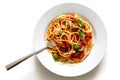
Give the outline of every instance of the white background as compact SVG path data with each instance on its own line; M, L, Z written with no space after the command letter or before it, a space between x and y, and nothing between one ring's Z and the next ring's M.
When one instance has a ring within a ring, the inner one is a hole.
M118 80L120 79L119 75L120 75L120 27L120 4L119 0L70 0L0 0L0 80L114 80ZM47 70L40 64L38 59L34 56L25 61L19 65L8 71L5 69L5 65L25 55L30 53L33 49L33 33L37 22L44 12L45 12L50 8L58 4L69 2L70 2L79 3L84 5L90 8L98 14L104 23L107 31L108 39L107 51L105 56L103 60L100 64L100 65L90 72L82 76L73 78L67 78L56 75L52 73Z

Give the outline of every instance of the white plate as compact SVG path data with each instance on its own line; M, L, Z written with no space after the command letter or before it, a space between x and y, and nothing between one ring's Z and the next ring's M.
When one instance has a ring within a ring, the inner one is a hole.
M66 13L76 13L81 15L85 17L90 21L93 26L94 40L94 45L90 54L83 62L77 64L72 66L70 65L64 64L60 64L54 61L54 60L51 54L46 50L45 50L37 55L37 57L41 63L45 67L52 72L59 75L69 77L73 77L82 75L90 71L96 67L99 64L103 57L105 53L106 49L107 37L105 28L103 23L97 14L90 9L80 4L70 3L66 3L64 4L58 5L50 9L41 17L36 26L36 28L34 34L34 46L33 44L34 50L35 50L39 49L45 46L44 36L48 25L52 19L59 15Z

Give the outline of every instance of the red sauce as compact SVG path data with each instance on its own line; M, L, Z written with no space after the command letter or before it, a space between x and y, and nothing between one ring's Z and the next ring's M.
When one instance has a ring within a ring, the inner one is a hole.
M82 52L79 54L75 53L71 55L70 59L73 60L79 60L79 61L85 56L84 52Z

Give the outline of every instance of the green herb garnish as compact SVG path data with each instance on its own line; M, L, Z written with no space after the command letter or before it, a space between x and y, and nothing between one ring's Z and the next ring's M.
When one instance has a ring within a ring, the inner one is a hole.
M73 49L76 50L77 50L81 47L80 46L75 44L74 46L73 44Z
M54 60L58 60L58 55L59 54L55 53L53 55Z
M84 22L83 21L79 19L80 20L77 20L79 27L83 27L84 26Z
M80 54L81 52L81 50L79 48L77 51L77 54Z
M78 29L75 27L73 27L72 30L75 31Z
M85 35L84 31L82 30L78 30L79 35L82 37L86 36Z
M59 31L60 36L61 35L65 35L65 34L63 31Z

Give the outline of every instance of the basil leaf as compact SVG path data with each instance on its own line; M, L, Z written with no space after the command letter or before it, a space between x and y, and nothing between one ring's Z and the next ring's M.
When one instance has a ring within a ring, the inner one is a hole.
M77 28L75 27L72 28L73 31L77 31Z
M59 54L55 53L53 55L54 60L58 60L58 55Z
M81 47L80 46L75 44L74 46L73 44L73 49L77 50Z
M63 31L59 31L60 36L61 35L65 35L65 34Z
M78 30L79 35L82 37L86 36L85 35L84 31L82 30Z
M83 27L84 26L84 22L81 20L76 21L78 22L79 27Z
M79 48L77 51L77 54L80 54L81 52L81 50Z

